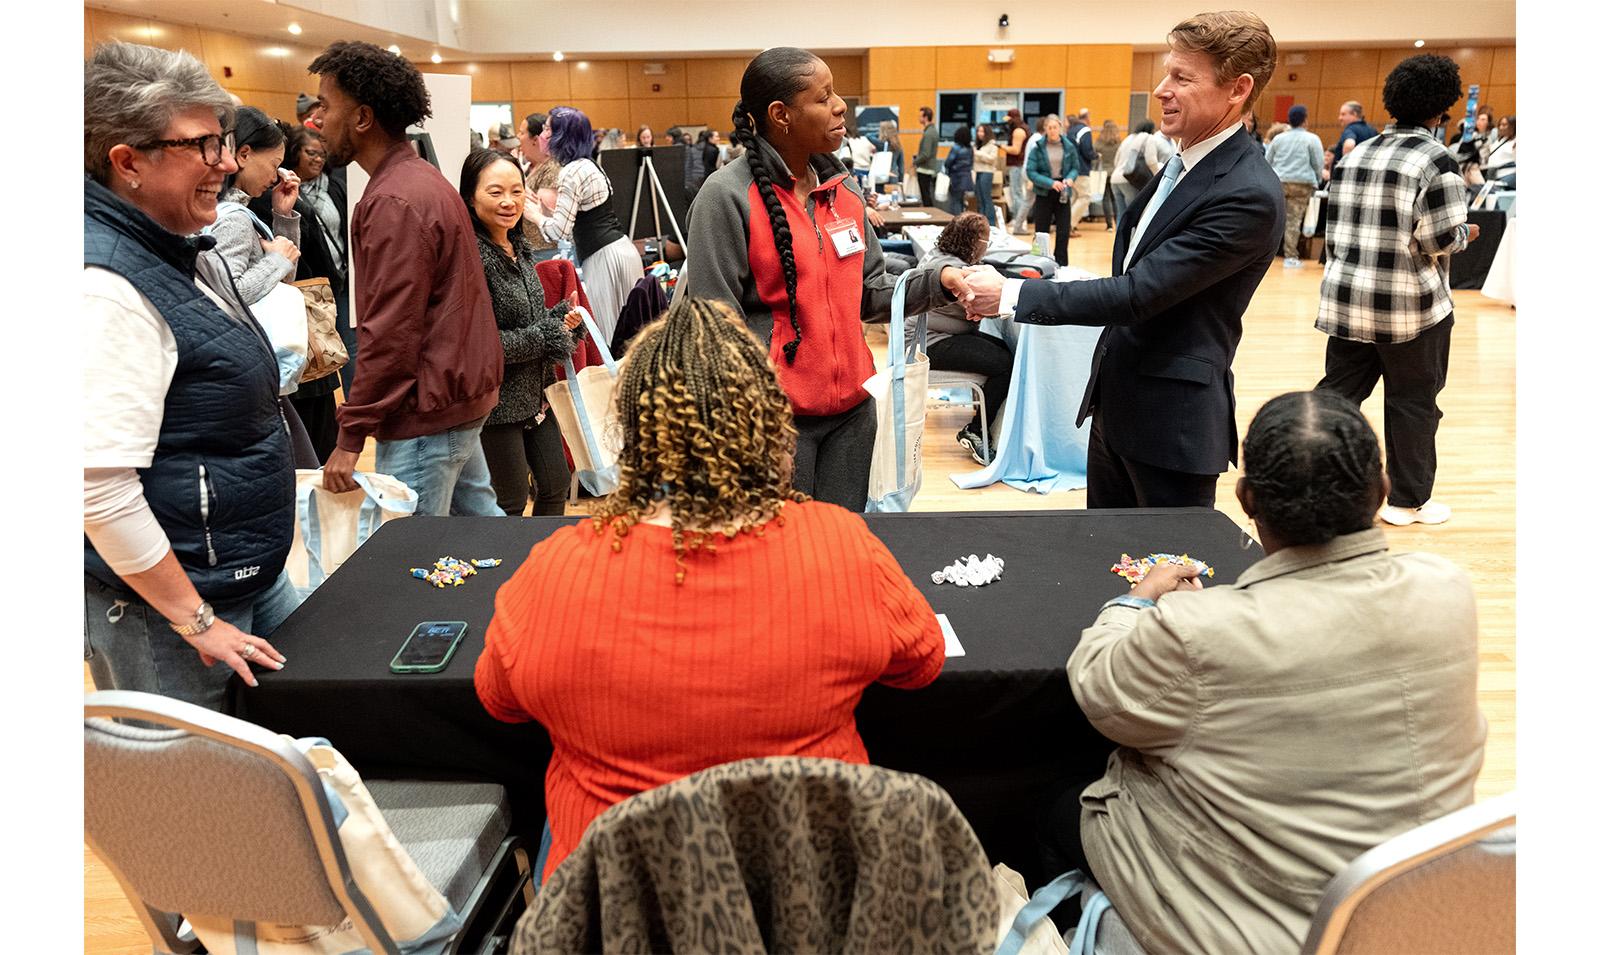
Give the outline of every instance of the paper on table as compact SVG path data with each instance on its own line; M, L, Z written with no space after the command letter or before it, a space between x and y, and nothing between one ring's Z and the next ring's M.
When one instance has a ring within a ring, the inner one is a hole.
M912 220L916 220L931 219L932 217L930 213L918 211L902 211L901 215L903 219Z
M946 658L965 656L965 651L946 615L937 613L937 617L945 638L945 654Z

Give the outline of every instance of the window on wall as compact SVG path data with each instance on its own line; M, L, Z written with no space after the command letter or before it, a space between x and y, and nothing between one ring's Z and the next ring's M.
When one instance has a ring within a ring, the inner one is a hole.
M999 127L1005 124L1008 111L1019 107L1030 130L1036 125L1037 120L1052 113L1059 113L1064 90L974 90L942 91L938 93L936 118L941 141L950 142L956 128L962 125L973 126L981 123Z

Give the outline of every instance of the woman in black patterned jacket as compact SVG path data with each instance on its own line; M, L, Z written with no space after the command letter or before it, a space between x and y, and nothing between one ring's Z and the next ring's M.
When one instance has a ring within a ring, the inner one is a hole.
M533 516L561 515L570 478L559 428L544 399L544 391L555 379L555 370L574 350L582 335L573 332L582 319L574 310L576 295L547 310L544 292L535 270L533 252L521 231L525 191L519 166L506 156L484 148L470 152L460 176L460 191L472 216L506 362L498 405L490 413L482 433L482 443L499 505L507 515L522 516L530 495L534 500Z

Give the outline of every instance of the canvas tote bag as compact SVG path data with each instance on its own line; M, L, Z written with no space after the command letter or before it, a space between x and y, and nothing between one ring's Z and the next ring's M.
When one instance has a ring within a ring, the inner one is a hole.
M303 597L313 591L385 522L414 514L418 503L417 494L400 480L387 475L356 472L353 478L360 487L357 491L334 493L323 488L321 470L301 470L296 471L297 494L294 536L285 567L291 582Z
M310 738L293 741L316 769L326 795L351 874L390 937L405 955L444 955L463 921L430 883L394 835L353 766L326 740ZM356 955L367 952L365 943L350 921L330 926L301 926L194 916L189 921L211 955Z
M246 306L266 334L273 348L278 366L280 396L291 395L297 390L309 358L309 327L305 295L297 288L287 283L277 283L265 297ZM219 202L217 206L218 218L241 210L248 215L257 233L269 240L273 238L273 232L244 205L234 202ZM207 234L212 231L214 225L201 230Z
M599 496L611 493L619 486L617 462L621 443L621 429L616 419L614 396L620 366L612 357L602 332L588 311L580 306L578 310L603 363L576 371L570 356L564 358L565 380L557 381L544 391L571 455L576 476L590 493Z
M905 342L904 317L907 272L899 277L893 294L889 332L889 367L868 379L863 386L876 403L877 429L869 479L867 512L906 512L921 485L923 471L921 449L928 393L929 365L926 340L926 315L919 316L916 341L909 359L901 343Z

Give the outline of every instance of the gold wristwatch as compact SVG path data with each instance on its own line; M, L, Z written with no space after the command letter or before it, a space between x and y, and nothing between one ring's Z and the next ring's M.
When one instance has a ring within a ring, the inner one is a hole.
M184 625L169 623L174 632L185 637L196 635L205 632L214 624L215 618L212 607L208 602L202 601L196 611L194 622Z

